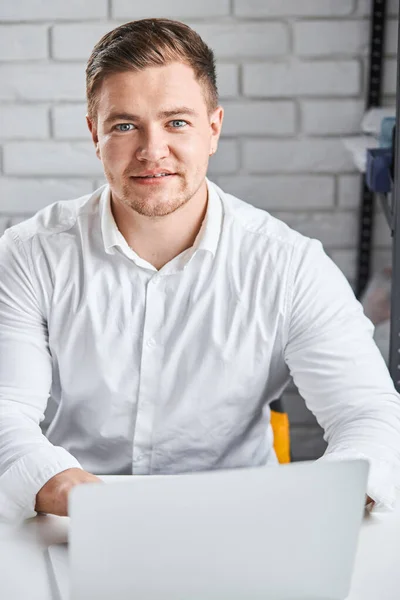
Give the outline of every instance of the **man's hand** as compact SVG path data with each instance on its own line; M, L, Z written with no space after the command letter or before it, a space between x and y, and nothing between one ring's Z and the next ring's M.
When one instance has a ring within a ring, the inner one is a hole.
M68 495L72 488L79 484L91 482L103 482L99 477L83 470L78 468L70 468L52 477L39 491L36 497L35 511L62 516L68 516Z

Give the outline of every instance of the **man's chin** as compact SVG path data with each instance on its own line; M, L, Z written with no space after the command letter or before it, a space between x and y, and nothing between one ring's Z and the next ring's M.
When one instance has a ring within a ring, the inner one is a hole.
M131 207L138 213L143 216L155 218L160 217L158 218L165 217L175 212L181 206L174 206L162 205L158 204L153 206L138 206L136 205Z
M164 196L153 194L147 194L143 197L141 194L125 195L125 204L131 207L134 211L143 216L154 217L162 217L171 214L181 207L185 202L179 201L175 195L172 199L169 195Z

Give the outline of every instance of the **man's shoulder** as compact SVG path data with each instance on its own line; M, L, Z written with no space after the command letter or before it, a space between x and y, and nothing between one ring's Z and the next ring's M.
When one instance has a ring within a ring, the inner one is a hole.
M9 233L22 241L26 241L37 235L41 235L48 236L67 231L75 225L81 216L95 212L102 188L98 188L100 189L80 197L68 200L56 201L40 210L31 217L15 225L9 229Z
M303 246L309 238L293 229L283 221L275 217L270 213L218 188L224 205L225 213L232 224L245 235L251 235L267 242L273 242L284 245L291 246Z

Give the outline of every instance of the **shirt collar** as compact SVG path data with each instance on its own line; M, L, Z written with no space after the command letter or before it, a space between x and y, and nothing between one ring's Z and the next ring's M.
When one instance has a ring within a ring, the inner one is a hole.
M207 212L193 246L184 253L186 263L190 260L194 253L201 250L210 252L214 257L217 249L222 225L223 212L222 203L214 184L206 178L208 193L208 201ZM136 255L129 246L117 226L111 210L110 195L110 186L106 184L101 194L100 201L100 211L101 229L104 245L105 252L109 254L115 252L115 247L119 247L123 252L129 256Z

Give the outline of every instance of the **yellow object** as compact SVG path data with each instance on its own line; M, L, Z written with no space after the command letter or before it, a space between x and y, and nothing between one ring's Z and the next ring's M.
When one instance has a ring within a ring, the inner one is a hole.
M290 436L289 421L287 413L270 410L270 416L271 424L274 436L274 449L279 462L280 463L290 463Z

